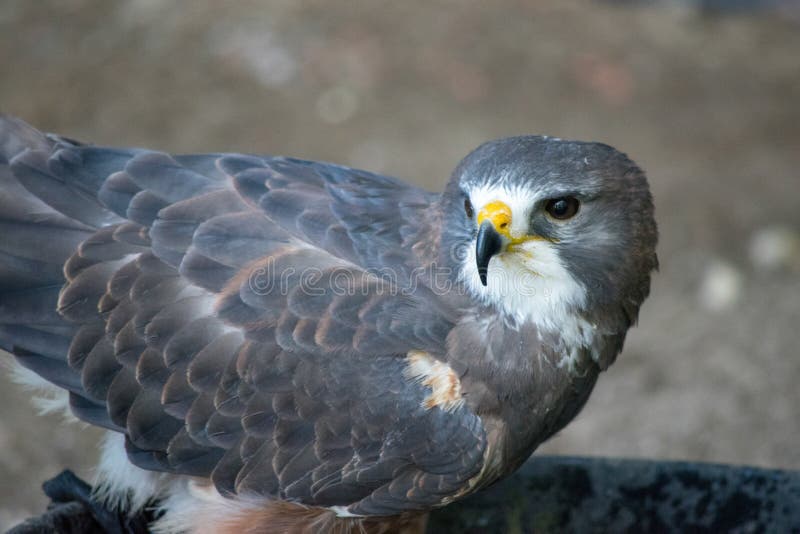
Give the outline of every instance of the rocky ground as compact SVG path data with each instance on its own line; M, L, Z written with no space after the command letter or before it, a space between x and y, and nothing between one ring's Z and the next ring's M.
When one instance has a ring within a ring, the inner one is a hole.
M800 37L798 11L790 2L760 2L774 9L754 11L718 12L712 2L609 2L568 1L428 2L260 2L52 0L0 2L0 108L49 131L104 144L145 146L174 151L234 151L278 153L332 161L396 175L435 190L441 187L459 158L485 139L521 133L539 133L606 142L623 150L647 170L656 201L661 234L661 271L622 356L600 381L588 406L575 422L543 448L552 453L648 458L674 458L800 469L800 355L797 347L800 318ZM2 377L0 391L0 530L42 509L39 483L68 465L88 477L97 434L93 429L65 426L55 417L38 418L22 390Z

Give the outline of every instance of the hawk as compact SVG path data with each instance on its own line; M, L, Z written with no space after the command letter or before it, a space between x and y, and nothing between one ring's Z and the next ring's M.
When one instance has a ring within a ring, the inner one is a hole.
M51 391L76 418L108 430L102 449L96 493L109 507L133 512L157 500L163 512L152 527L156 532L390 532L424 528L425 513L470 494L512 473L542 442L567 424L585 404L599 373L615 360L646 296L657 261L653 205L645 175L629 158L609 146L540 136L513 137L485 143L461 160L441 195L389 177L337 165L285 157L226 154L173 155L144 149L98 147L39 132L16 118L0 120L0 346L15 356L20 380Z

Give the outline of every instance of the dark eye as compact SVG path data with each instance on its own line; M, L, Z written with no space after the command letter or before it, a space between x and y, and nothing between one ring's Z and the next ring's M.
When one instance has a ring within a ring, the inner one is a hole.
M468 218L472 218L474 215L474 210L472 205L469 199L467 197L464 201L464 209L466 214Z
M562 197L548 200L546 204L545 209L550 216L558 220L564 220L572 218L578 211L580 204L576 198L572 197Z

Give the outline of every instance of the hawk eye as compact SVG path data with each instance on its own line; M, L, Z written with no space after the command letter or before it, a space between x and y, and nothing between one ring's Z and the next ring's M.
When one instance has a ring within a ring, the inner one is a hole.
M466 214L468 218L473 218L474 214L474 210L470 200L467 197L464 201L464 209Z
M559 220L564 220L572 218L578 211L580 204L576 198L569 196L547 200L545 207L546 212L553 218Z

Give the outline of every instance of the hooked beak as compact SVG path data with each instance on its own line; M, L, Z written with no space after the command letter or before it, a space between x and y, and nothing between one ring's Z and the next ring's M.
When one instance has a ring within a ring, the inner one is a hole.
M477 216L477 222L479 226L476 242L476 260L479 277L483 286L487 286L488 265L493 256L502 252L512 252L518 246L530 241L536 241L540 240L556 242L556 240L536 235L511 235L512 214L510 206L501 200L494 200L482 207Z
M477 235L476 246L476 259L478 272L481 282L485 287L487 284L487 279L488 267L491 257L500 252L503 247L503 240L491 221L487 220L481 224Z
M491 257L503 250L507 242L512 241L510 231L512 216L511 209L504 201L494 200L482 207L477 216L477 223L480 224L476 242L476 259L479 276L482 284L487 286L487 279L488 265Z

